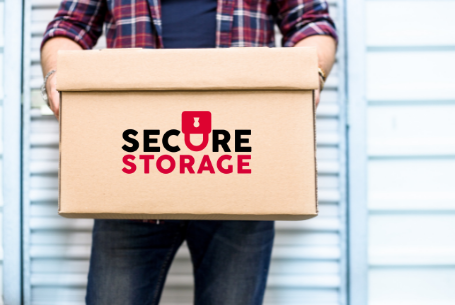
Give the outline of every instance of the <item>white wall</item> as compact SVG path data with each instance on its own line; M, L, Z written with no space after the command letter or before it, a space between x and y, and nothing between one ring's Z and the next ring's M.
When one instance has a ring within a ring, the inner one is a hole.
M368 104L367 110L368 190L368 235L369 239L368 252L369 305L422 305L426 304L441 305L455 304L455 34L455 1L449 0L370 0L366 0L365 7L367 53L366 57L367 71L366 89Z

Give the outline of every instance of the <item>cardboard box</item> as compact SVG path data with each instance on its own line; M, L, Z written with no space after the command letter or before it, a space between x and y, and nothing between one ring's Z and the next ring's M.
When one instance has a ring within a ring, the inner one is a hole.
M318 87L317 58L316 50L312 48L233 48L229 49L200 49L166 50L126 49L83 51L59 51L57 87L61 93L60 127L59 215L72 218L159 219L268 220L301 220L317 216L316 166L315 155L315 129L313 90Z

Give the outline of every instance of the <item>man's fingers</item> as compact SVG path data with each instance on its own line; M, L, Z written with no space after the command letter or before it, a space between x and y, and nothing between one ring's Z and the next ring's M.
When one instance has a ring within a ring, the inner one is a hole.
M320 101L320 90L315 90L315 104L316 108L317 108Z
M59 93L55 89L53 90L52 91L52 95L51 93L52 98L50 99L50 103L51 109L58 120L59 116Z
M50 107L57 119L59 118L59 93L56 89L56 72L49 77L48 82L48 87L49 101L49 105Z

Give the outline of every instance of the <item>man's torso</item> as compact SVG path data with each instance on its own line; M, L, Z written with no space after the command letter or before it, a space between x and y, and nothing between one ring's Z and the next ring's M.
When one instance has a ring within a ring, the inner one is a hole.
M163 0L164 5L155 0L136 0L133 5L129 1L119 0L108 0L105 16L107 44L108 48L129 48L133 47L152 48L159 48L166 47L165 42L167 37L163 39L166 34L165 26L168 25L169 17L167 10L174 8L175 3L167 3ZM217 0L215 19L215 47L249 47L274 46L274 30L273 6L271 0L253 0L247 1ZM199 0L207 9L210 0ZM202 19L208 16L205 12ZM183 13L187 18L189 14ZM192 11L193 14L198 12Z

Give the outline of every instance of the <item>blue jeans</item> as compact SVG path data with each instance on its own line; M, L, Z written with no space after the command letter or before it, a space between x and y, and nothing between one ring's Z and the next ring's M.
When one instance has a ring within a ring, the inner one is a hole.
M185 239L190 251L193 265L195 284L194 305L257 305L262 304L270 261L274 235L274 223L270 221L187 221L165 220L157 224L131 220L95 220L86 301L87 305L155 305L159 303L166 276L174 256Z

